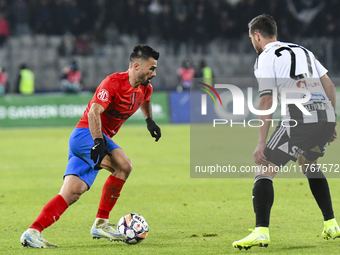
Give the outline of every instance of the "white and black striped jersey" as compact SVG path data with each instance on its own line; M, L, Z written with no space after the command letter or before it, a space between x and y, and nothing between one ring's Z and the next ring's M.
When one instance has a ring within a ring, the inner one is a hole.
M301 46L296 44L276 41L267 44L262 52L258 57L255 63L254 72L259 84L259 93L260 97L264 95L271 95L273 88L277 88L278 96L278 102L281 103L281 92L283 88L303 88L308 90L312 96L308 102L303 104L311 115L306 115L293 104L287 105L286 111L287 115L281 117L285 119L293 119L300 123L335 122L336 120L335 112L328 97L327 96L320 80L321 77L329 71L317 60L312 52ZM306 95L302 92L292 92L287 94L287 98L294 99L302 98Z

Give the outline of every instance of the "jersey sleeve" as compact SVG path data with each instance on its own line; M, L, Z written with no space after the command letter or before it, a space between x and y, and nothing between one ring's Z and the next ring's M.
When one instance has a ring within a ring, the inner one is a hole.
M260 54L257 64L257 68L254 72L258 82L259 88L259 97L261 97L265 95L272 95L272 89L276 87L275 78L276 78L275 73L275 67L274 65L275 59L269 56L268 52L263 58Z
M106 109L111 102L112 98L114 98L115 94L115 91L112 85L112 81L111 81L110 77L106 77L101 83L96 90L95 94L93 97L93 103L97 103L101 105Z
M318 73L319 77L321 77L327 73L329 71L316 59L315 58L315 63L316 69Z

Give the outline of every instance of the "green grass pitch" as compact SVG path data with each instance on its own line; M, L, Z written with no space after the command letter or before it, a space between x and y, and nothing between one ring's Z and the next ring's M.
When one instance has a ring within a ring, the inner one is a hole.
M62 177L67 161L68 138L73 128L40 128L0 129L1 159L0 193L0 254L165 254L261 254L265 253L284 254L335 254L339 252L340 240L323 240L321 236L323 221L321 213L309 190L307 179L301 178L294 179L278 178L274 180L275 197L271 220L271 242L268 248L254 247L247 251L234 249L231 245L233 241L243 238L250 233L248 229L254 227L254 218L251 195L254 179L192 179L189 172L190 158L190 125L162 125L162 137L159 142L155 143L144 126L124 126L114 140L122 147L133 162L134 168L110 217L111 222L117 222L122 215L131 212L137 212L144 216L149 223L150 231L145 241L137 245L130 245L102 240L91 240L90 229L95 217L103 184L109 173L105 170L101 170L92 188L64 213L58 222L43 231L44 238L58 245L58 249L32 249L22 248L19 240L22 233L35 219L46 202L58 193L62 183ZM244 141L243 151L226 149L226 153L237 156L242 153L246 162L252 162L252 153L256 145L257 129L245 128L233 128L234 134L231 138L230 145ZM329 179L335 214L340 220L340 190L339 179ZM339 162L340 144L338 140L330 148L320 163Z

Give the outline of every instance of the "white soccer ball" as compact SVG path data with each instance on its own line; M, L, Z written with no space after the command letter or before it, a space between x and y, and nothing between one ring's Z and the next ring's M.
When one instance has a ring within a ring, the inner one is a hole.
M135 213L130 213L121 217L121 218L118 222L117 226L117 230L121 233L126 235L128 240L124 241L129 244L136 244L142 242L146 237L148 233L149 229L148 224L144 217L139 214Z

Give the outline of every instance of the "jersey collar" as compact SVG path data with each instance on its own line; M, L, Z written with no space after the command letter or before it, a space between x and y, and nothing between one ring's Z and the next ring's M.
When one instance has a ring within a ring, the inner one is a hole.
M264 50L263 48L263 52L266 51L271 48L281 44L281 42L277 41L273 42L271 42L265 45Z

